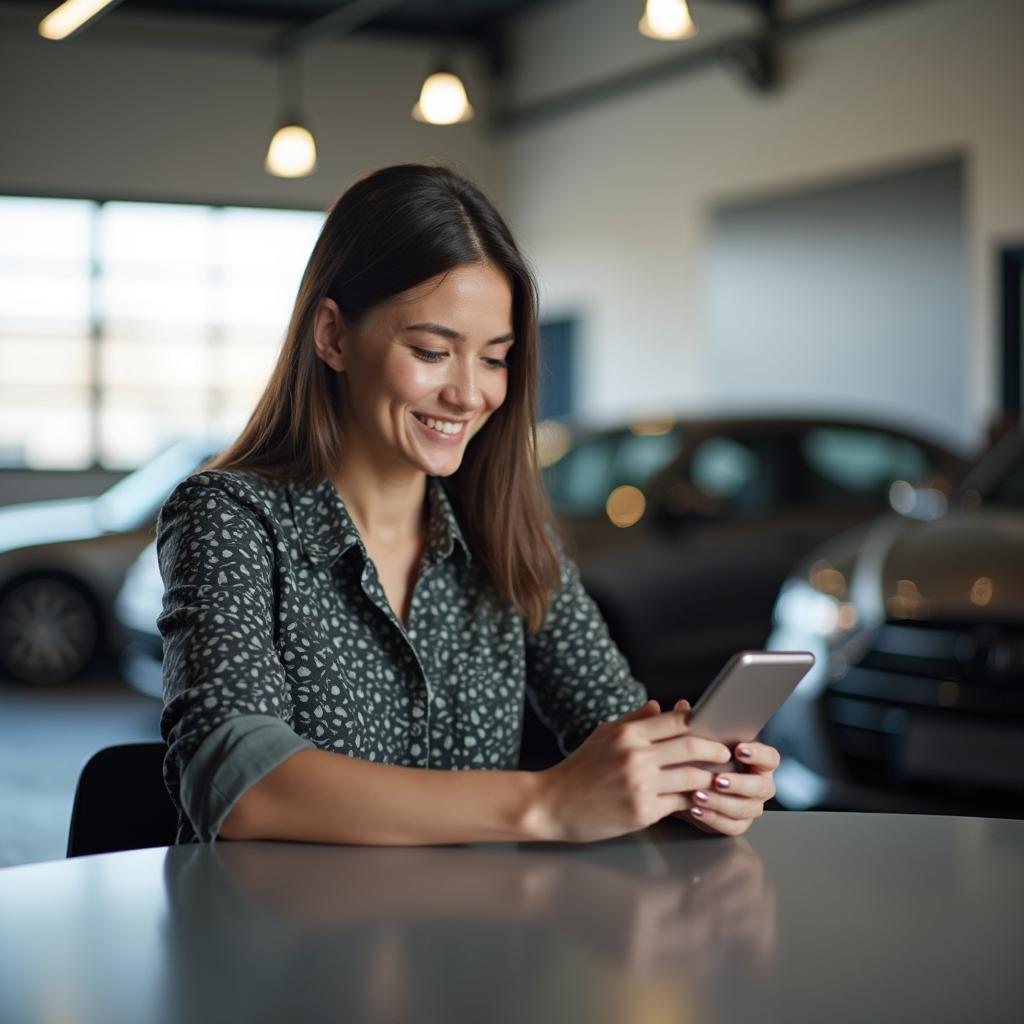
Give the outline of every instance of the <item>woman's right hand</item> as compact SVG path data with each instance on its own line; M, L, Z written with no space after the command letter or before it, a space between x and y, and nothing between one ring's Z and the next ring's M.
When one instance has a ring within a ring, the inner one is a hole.
M612 722L602 722L574 752L558 764L540 773L543 779L541 800L544 838L557 841L586 842L611 838L645 828L668 815L691 807L689 793L710 786L713 773L688 762L726 763L732 756L727 747L719 742L688 735L688 710L675 710L662 713L658 702L650 699L645 705Z

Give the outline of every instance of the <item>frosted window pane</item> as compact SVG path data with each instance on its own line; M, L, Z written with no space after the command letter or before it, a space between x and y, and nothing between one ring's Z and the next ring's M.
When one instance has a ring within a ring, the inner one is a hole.
M141 465L179 437L205 433L206 426L205 396L194 392L165 390L161 391L125 391L108 394L100 414L100 460L104 466L112 468L133 468Z
M259 267L277 270L288 267L294 280L291 284L294 292L324 222L325 216L318 212L256 210L228 207L222 213L224 260L227 270L232 273Z
M223 390L232 396L234 401L251 399L253 405L265 387L274 367L280 348L276 339L261 339L256 336L229 342L217 347L215 355L215 379L219 381Z
M107 323L108 333L125 333L140 325L152 325L166 334L183 326L192 328L208 323L215 318L215 305L211 282L206 272L190 273L183 267L176 272L155 276L146 276L140 273L114 271L104 276L100 289L100 310Z
M89 392L77 389L38 388L17 395L4 393L0 406L0 454L4 465L25 466L32 469L57 468L83 468L91 463L89 423Z
M15 197L0 197L0 264L5 272L11 268L11 263L23 265L43 261L67 262L87 268L89 252L92 203L88 201Z
M35 338L9 337L0 339L0 382L4 387L40 385L44 382L51 386L71 386L86 389L89 382L89 339L85 337L77 338L48 338L45 342L45 361L40 360L40 340ZM45 366L45 375L41 374L41 366Z
M0 270L0 334L63 334L88 332L90 319L90 284L87 272L83 269L82 273L74 275L52 271L41 271Z
M175 204L124 203L106 203L101 210L98 235L99 257L106 269L131 267L137 271L157 269L163 271L197 272L207 267L214 259L214 232L212 211L206 207Z
M102 385L107 388L147 388L155 391L189 388L197 395L204 395L210 381L208 344L205 340L192 338L172 342L140 340L104 339L100 353L100 377Z

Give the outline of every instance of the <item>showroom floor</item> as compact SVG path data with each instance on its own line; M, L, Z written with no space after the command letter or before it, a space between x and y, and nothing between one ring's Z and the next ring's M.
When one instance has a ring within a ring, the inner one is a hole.
M33 690L0 682L0 868L65 857L71 808L79 772L90 756L102 747L117 743L159 739L160 702L137 693L109 671L55 689Z

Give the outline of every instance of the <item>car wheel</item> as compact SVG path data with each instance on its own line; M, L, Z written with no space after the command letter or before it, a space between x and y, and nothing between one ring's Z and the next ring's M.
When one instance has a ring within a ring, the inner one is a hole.
M65 683L77 676L90 661L99 644L99 620L93 603L82 587L68 580L53 576L35 576L17 581L0 595L0 668L19 682L41 686Z

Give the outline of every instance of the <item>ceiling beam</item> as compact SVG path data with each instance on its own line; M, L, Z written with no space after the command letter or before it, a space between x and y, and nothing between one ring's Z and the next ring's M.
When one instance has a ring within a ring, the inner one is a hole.
M349 34L381 15L402 5L405 0L350 0L331 12L306 23L280 32L271 45L272 53L277 56L283 56L310 43L315 39L328 34L335 38Z

